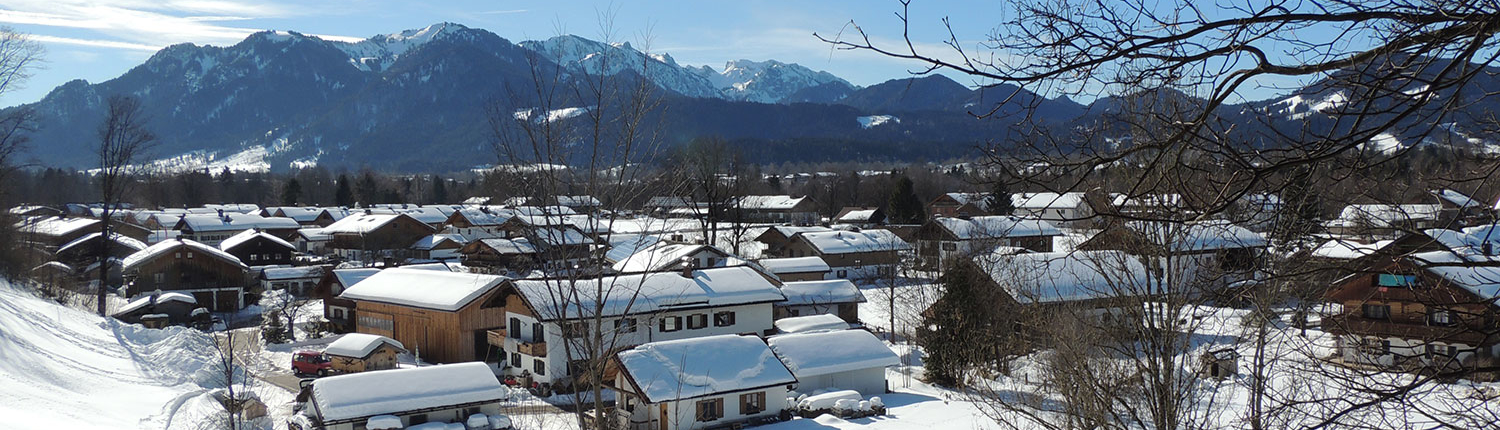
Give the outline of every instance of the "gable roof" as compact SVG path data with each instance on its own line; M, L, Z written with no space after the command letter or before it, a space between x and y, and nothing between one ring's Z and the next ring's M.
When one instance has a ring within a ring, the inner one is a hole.
M810 257L774 258L768 258L759 260L759 264L770 273L775 274L806 273L813 272L829 272L831 269L823 259L819 257L812 256Z
M145 243L130 237L111 232L111 238L117 244L135 251L139 251L148 247ZM102 233L98 232L94 232L83 236L59 247L56 253L60 254L93 240L101 237Z
M417 269L398 267L380 271L347 288L339 297L347 299L362 300L444 311L457 311L484 294L499 286L507 278L492 275Z
M852 328L847 322L835 315L820 312L820 314L792 317L777 319L773 324L776 329L783 333L803 333L833 330L847 330Z
M682 258L705 251L715 254L723 258L729 258L730 254L709 245L658 242L652 245L648 246L613 264L611 268L618 272L644 272L668 270L679 265Z
M333 235L344 234L365 234L379 229L399 218L406 218L431 230L433 229L425 223L406 214L378 213L357 213L343 218L323 228L324 233Z
M1484 207L1484 205L1465 194L1449 189L1439 189L1431 192L1440 199L1461 208L1479 208Z
M900 359L886 344L866 330L838 330L808 333L776 335L766 339L768 346L797 379L802 380L814 377L856 370L900 365Z
M63 236L97 224L99 220L91 218L69 217L46 217L44 218L33 218L16 223L17 229L24 232L52 236Z
M831 280L794 281L782 283L782 291L787 300L783 305L833 304L831 303L864 303L866 299L858 288L850 281L846 279L833 279Z
M295 246L281 238L264 232L252 229L243 231L220 242L219 248L226 251L246 243L256 238L261 238L283 247L293 250L297 250Z
M557 302L557 292L578 290L578 297L571 301L597 305L601 316L648 313L677 308L728 306L732 305L784 301L785 297L777 287L754 269L746 266L735 266L694 270L690 279L677 272L658 272L623 274L571 281L566 279L524 279L511 282L515 289L539 315L540 319L546 321L580 317L579 308ZM605 284L603 296L597 296L595 285Z
M471 247L476 247L481 245L495 251L497 254L506 255L536 254L539 252L535 245L531 244L528 239L522 238L509 239L503 238L489 238L477 240L471 245L466 245L466 248Z
M1050 223L1039 219L1029 219L1006 215L972 217L968 219L948 217L935 218L930 221L946 230L959 240L967 240L1015 237L1056 236L1063 234L1060 230Z
M808 232L799 233L794 237L800 237L819 252L823 254L842 254L868 252L900 251L912 249L910 245L890 231L882 229L872 229L855 232L849 231Z
M501 401L510 398L509 391L495 378L492 370L483 362L462 363L349 374L317 379L312 384L312 395L316 410L325 423L386 414L464 404Z
M226 211L225 215L209 214L184 214L173 228L179 230L191 230L196 232L229 231L252 229L298 229L302 227L295 219L275 217L268 218L253 214L233 213Z
M323 352L330 355L358 358L365 358L382 345L389 344L400 350L405 351L404 345L397 341L388 337L378 335L362 333L348 333L341 336L336 340L327 345Z
M1035 192L1031 193L1017 193L1012 196L1013 206L1018 209L1040 210L1045 209L1072 209L1080 207L1084 202L1084 192L1076 192L1057 193L1052 192Z
M731 202L729 206L747 210L791 210L805 201L807 197L798 197L794 198L787 195L752 195L750 196L743 196Z
M217 248L195 241L187 239L178 238L176 239L163 241L127 256L122 262L121 271L127 271L133 269L140 265L172 252L180 247L191 251L195 251L230 262L243 268L249 268L235 256Z
M1059 252L1011 254L993 253L976 257L975 261L992 282L1004 289L1012 298L1021 303L1043 303L1117 297L1125 292L1146 290L1153 278L1138 258L1120 251L1075 251Z
M115 311L112 315L121 315L136 311L146 307L150 305L171 302L178 302L188 304L197 304L196 298L188 294L177 292L162 292L158 294L148 294L131 301L129 303Z
M619 353L617 358L626 377L649 404L794 383L796 379L765 343L755 336L718 335L713 336L647 343Z

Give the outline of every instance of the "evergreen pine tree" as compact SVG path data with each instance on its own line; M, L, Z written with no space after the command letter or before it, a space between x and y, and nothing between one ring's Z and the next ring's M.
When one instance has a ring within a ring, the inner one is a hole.
M432 187L432 194L434 203L441 204L445 204L449 203L445 180L435 174L432 179L433 184Z
M999 302L990 294L986 294L987 285L982 282L983 275L977 265L954 259L939 279L943 289L943 296L930 309L918 333L918 342L924 352L925 379L931 383L946 386L955 386L961 384L963 371L979 362L979 351L983 350L977 336L986 333L995 314L992 310Z
M908 177L902 176L897 182L888 202L888 222L894 224L920 224L926 220L925 207L913 190L914 184Z
M290 206L296 205L301 198L302 191L300 183L296 178L290 178L284 186L281 195L281 202L283 205Z
M337 206L348 207L352 206L354 202L352 190L347 175L342 174L338 177L335 195L335 203Z
M1015 208L1008 185L1003 179L998 179L993 183L991 191L987 197L987 204L989 212L993 215L1013 215Z

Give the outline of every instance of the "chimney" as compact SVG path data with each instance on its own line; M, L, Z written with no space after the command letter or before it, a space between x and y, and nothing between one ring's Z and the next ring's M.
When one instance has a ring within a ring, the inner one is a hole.
M693 259L689 256L681 256L682 270L681 275L685 278L692 278L694 269L694 263Z
M1494 254L1493 243L1489 241L1484 241L1482 244L1482 253L1487 256L1493 256Z

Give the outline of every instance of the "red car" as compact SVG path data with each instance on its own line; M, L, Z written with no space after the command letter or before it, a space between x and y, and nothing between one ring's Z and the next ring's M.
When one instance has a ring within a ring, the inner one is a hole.
M294 354L292 364L292 368L295 374L300 375L310 375L327 376L331 371L331 362L323 353L315 351L299 351Z

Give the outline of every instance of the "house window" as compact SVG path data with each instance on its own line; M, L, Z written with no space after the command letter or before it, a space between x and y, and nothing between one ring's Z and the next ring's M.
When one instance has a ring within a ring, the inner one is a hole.
M944 251L956 251L957 249L956 243L950 242L943 242L941 245L941 249Z
M253 261L257 261L258 259L258 254L250 254L250 260Z
M540 376L545 376L545 362L539 359L533 359L533 374Z
M766 392L751 393L740 395L740 410L741 415L746 415L755 414L766 410L765 405Z
M182 254L181 252L177 252L175 253L174 254L174 258L180 259L182 258Z
M159 285L164 284L165 277L165 273L158 273L154 274L154 279L156 284Z
M635 318L622 318L615 321L615 329L617 333L630 333L635 332L637 323Z
M509 337L516 339L521 339L521 323L519 319L513 317L509 319L508 333Z
M540 343L545 342L545 329L544 325L539 322L532 325L532 342L536 343Z
M517 352L512 352L510 355L511 367L520 368L521 364L521 355Z
M1452 325L1456 322L1452 310L1439 308L1429 308L1429 321L1432 325L1447 326Z
M838 270L836 276L839 278L847 278L847 271L845 270Z
M428 416L425 414L417 414L409 416L409 424L407 425L413 426L421 424L424 424L428 422Z
M193 253L191 252L187 252L186 254L186 258L191 259L193 258Z
M723 417L723 399L710 399L698 401L696 405L696 420L702 422L713 421Z
M714 325L717 327L725 327L735 325L735 312L729 311L725 311L723 312L718 312L714 314Z
M335 308L334 310L333 308L333 315L335 319L344 319L345 317L345 313L344 309L339 308Z
M674 316L670 317L664 317L660 322L660 332L670 332L677 331L682 329L682 317L678 316Z
M693 314L687 317L687 329L699 329L707 327L707 314Z
M1457 347L1453 345L1429 344L1426 347L1426 354L1430 357L1456 357L1457 353Z
M1385 355L1389 353L1390 349L1390 341L1374 338L1363 338L1358 341L1356 346L1360 352L1365 355L1376 356Z
M1364 318L1373 319L1390 319L1390 305L1364 304L1362 307L1362 314Z

